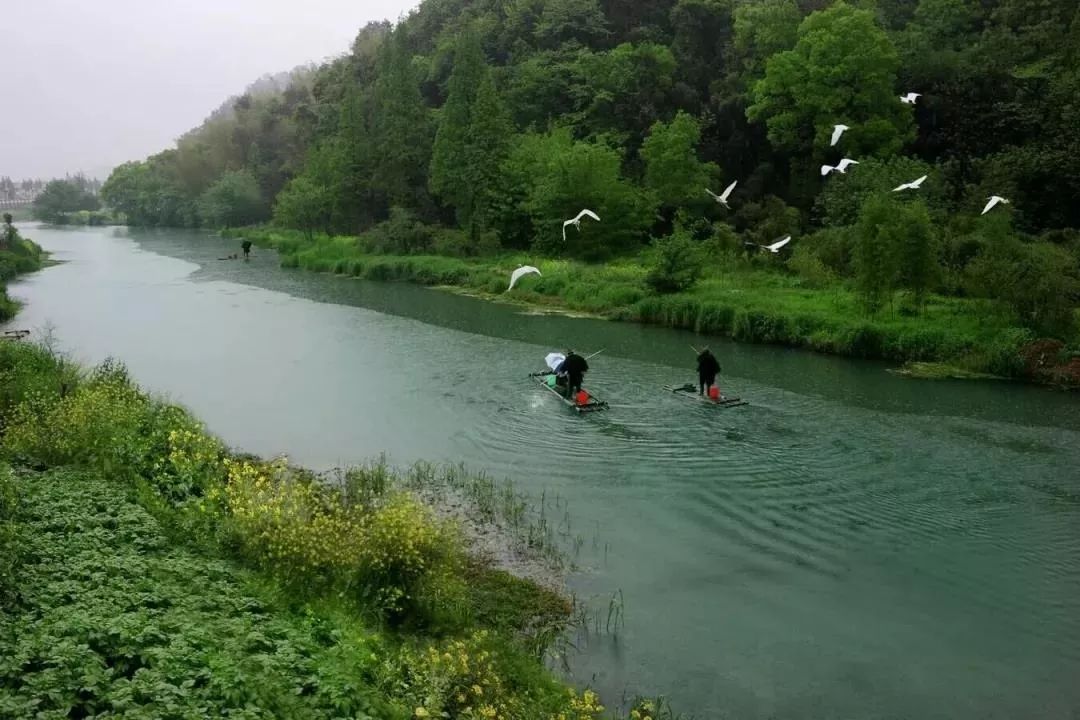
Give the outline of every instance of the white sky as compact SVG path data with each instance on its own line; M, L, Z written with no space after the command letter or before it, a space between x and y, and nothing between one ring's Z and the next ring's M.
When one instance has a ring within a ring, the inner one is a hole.
M0 176L48 178L81 171L104 179L114 165L140 158L171 146L177 137L198 124L229 96L237 94L258 77L346 52L359 29L370 20L396 19L419 3L413 0L0 0L3 60L0 75Z

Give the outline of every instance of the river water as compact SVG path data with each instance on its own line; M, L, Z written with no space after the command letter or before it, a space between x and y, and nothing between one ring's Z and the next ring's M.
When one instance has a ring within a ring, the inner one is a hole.
M280 269L272 253L256 250L252 262L218 261L238 244L193 232L34 228L26 232L63 263L12 284L11 293L27 303L14 326L53 329L59 344L85 363L119 357L143 385L186 404L231 445L265 455L282 452L313 468L361 461L385 451L393 462L457 460L508 478L534 497L559 498L556 519L581 548L571 586L605 617L610 597L621 592L624 622L617 635L582 640L571 664L579 682L597 687L612 705L630 692L667 694L679 710L700 718L1080 718L1080 397L1014 384L911 381L888 374L884 366L777 348L739 345L665 329L524 313L519 309L403 284L381 284ZM579 418L525 378L549 351L570 345L582 351L599 350L586 385L612 405L610 411ZM693 381L691 344L710 343L723 364L723 388L752 402L748 407L724 410L674 398L659 386Z

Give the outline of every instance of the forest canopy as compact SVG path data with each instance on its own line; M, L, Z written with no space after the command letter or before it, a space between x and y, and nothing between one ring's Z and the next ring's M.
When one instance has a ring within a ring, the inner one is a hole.
M986 296L1011 304L1027 324L1061 335L1069 331L1080 286L1080 6L1069 0L426 0L399 23L371 23L360 31L348 53L317 68L306 68L233 99L169 150L117 168L102 190L104 200L133 224L214 227L271 220L308 234L361 235L385 223L424 225L429 242L404 242L388 251L474 254L511 249L592 260L637 253L668 237L667 254L687 241L738 251L789 232L796 237L780 258L800 258L780 270L812 269L860 287L871 310L896 291L910 293L917 307L928 293ZM1054 275L1055 307L1030 307L988 277L1019 266L1029 273ZM562 221L590 207L604 220L562 238ZM858 163L823 177L820 168L847 157ZM728 208L709 197L737 180ZM928 176L917 190L892 193L894 186ZM982 216L987 199L995 194L1009 200ZM849 128L835 145L829 141L837 123ZM435 249L440 229L459 233Z

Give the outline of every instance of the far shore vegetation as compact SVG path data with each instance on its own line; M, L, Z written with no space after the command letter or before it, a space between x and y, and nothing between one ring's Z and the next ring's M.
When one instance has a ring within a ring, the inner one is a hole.
M1071 111L1080 92L1080 14L1072 1L958 0L799 3L794 0L614 2L610 0L446 3L427 0L397 23L372 23L360 31L348 54L323 64L261 79L159 155L117 167L100 191L104 203L131 225L221 228L263 225L250 236L281 250L286 264L358 276L454 285L496 294L518 262L540 267L545 276L527 280L514 296L608 315L860 357L947 363L962 371L1080 385L1080 152L1080 125ZM602 219L565 229L563 223L586 207ZM793 239L775 254L761 248L789 235ZM712 197L737 180L726 206ZM1006 199L985 210L991 195ZM849 128L832 141L836 124Z

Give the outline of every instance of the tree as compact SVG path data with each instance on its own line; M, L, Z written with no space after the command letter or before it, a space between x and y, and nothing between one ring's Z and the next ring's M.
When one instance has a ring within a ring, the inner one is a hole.
M3 220L4 225L0 241L0 247L5 248L9 248L15 243L18 233L13 224L13 215L10 213L3 213Z
M981 252L966 268L967 288L974 295L999 300L1012 309L1021 323L1042 333L1065 339L1070 338L1075 331L1075 298L1080 292L1080 262L1066 250L1045 242L1024 243L1011 229L1008 217L1002 214L980 219Z
M651 199L622 176L620 154L605 145L574 140L568 128L544 134L529 134L517 138L505 167L507 187L524 189L519 195L515 193L503 205L509 209L503 226L527 223L531 226L534 248L540 251L598 260L640 246L654 217L655 207ZM601 222L583 221L580 231L572 227L567 229L565 244L562 239L563 219L575 217L583 208L591 209L601 217Z
M662 294L683 292L691 288L698 280L702 272L703 263L699 246L691 237L684 233L677 233L669 237L655 241L649 253L649 269L645 279L646 283L655 291Z
M858 235L854 256L857 289L868 311L877 312L891 295L897 280L896 254L893 247L897 232L895 215L898 210L898 202L884 195L872 196L864 205L859 216Z
M606 17L596 0L547 0L535 31L536 37L544 47L553 48L568 42L575 42L585 46L595 45L603 41L609 34Z
M887 195L879 194L868 198L860 212L854 256L857 286L868 310L877 311L895 288L911 290L917 308L921 308L927 295L937 283L940 273L938 240L926 204L920 199L906 201Z
M433 139L429 114L420 92L419 81L411 62L404 29L394 31L383 47L383 56L374 90L374 105L379 109L374 118L373 133L375 137L374 176L377 186L385 196L389 205L417 207L427 204L421 196L425 194L426 177L431 156Z
M476 36L468 32L459 39L449 86L449 93L436 137L431 172L431 182L434 190L455 208L459 224L468 230L474 240L491 218L490 210L499 178L498 169L506 157L511 128Z
M767 60L774 55L794 48L797 42L802 14L795 0L763 0L759 2L739 4L733 12L734 48L740 64L741 76L748 82L756 81L764 75Z
M48 183L42 192L35 200L33 206L34 215L37 219L51 223L62 223L66 221L66 214L85 210L90 211L97 210L101 205L95 196L79 188L76 183L66 180L53 180Z
M861 160L860 164L850 167L845 174L834 173L826 178L823 188L816 201L814 210L820 223L828 227L850 226L857 223L862 209L869 198L891 190L901 184L910 182L924 175L928 176L917 192L918 196L925 200L933 216L944 222L947 205L944 183L940 172L921 160L902 156L883 160L873 158Z
M940 275L940 252L937 235L926 204L920 199L902 206L893 221L895 229L893 251L896 255L895 265L897 269L896 283L899 287L912 291L917 309L922 309L927 295L937 283Z
M773 55L766 64L765 77L754 85L752 94L753 104L746 110L750 120L767 123L769 139L775 147L795 154L812 156L815 163L839 152L853 157L894 155L914 134L910 109L897 101L895 90L899 61L897 53L886 33L876 24L873 13L840 2L825 10L813 13L800 24L795 49ZM833 127L837 122L850 126L837 151L828 149Z
M696 147L700 139L700 129L695 117L680 111L670 123L657 122L653 126L641 149L641 156L645 166L645 186L654 192L662 205L672 209L687 205L702 205L706 187L710 184L711 177L719 170L713 164L701 162L696 153Z
M248 224L260 219L265 210L258 186L253 176L248 171L227 171L200 196L198 207L199 215L203 224L208 227L230 227Z
M608 136L623 145L632 158L648 130L656 121L674 115L671 97L677 65L674 55L668 47L654 43L629 44L624 43L607 52L581 54L576 70L576 87L573 92L578 101L584 130L597 137Z
M320 185L307 176L300 176L290 181L276 199L273 215L275 223L283 226L298 229L304 232L310 241L316 230L329 228L331 208L330 189Z

